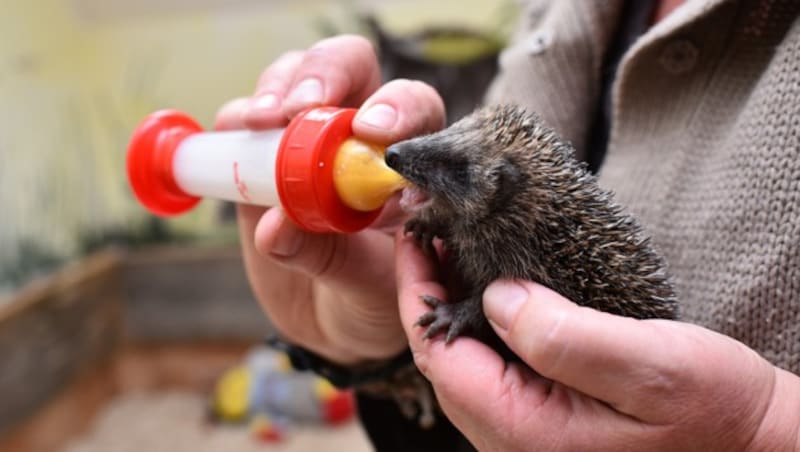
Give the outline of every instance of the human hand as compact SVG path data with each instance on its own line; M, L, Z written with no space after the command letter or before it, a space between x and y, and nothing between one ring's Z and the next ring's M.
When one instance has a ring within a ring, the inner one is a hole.
M286 339L342 364L348 364L391 357L408 346L397 313L392 237L384 231L373 229L350 235L312 234L300 230L277 209L240 205L238 209L239 232L247 274L255 295L275 326ZM222 107L217 116L216 128L224 130L245 128L260 129L283 127L297 113L312 105L362 106L352 123L355 136L376 143L385 144L440 129L444 124L444 106L438 94L429 86L417 81L395 80L382 86L377 58L368 40L354 36L340 36L321 41L304 51L287 52L272 63L260 76L253 97L232 100ZM396 205L387 205L376 224L396 225L400 216Z
M407 236L398 239L397 261L401 316L418 367L431 382L443 411L479 450L586 450L599 451L644 450L648 451L703 450L800 450L800 377L774 367L740 342L698 326L666 320L637 320L613 315L578 306L543 286L523 281L496 281L484 292L484 310L498 335L528 366L504 362L492 349L474 339L462 337L447 346L442 339L422 340L423 330L412 325L427 308L418 298L422 293L442 297L445 290L436 282L435 267Z

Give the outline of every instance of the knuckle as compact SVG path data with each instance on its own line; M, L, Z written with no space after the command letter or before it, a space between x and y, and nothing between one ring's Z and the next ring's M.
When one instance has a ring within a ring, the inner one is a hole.
M666 363L657 367L649 367L639 370L640 376L637 389L644 393L656 398L664 400L681 393L679 390L687 385L686 376L683 367L683 363Z
M345 64L345 59L346 53L338 49L333 49L326 47L318 47L314 46L304 53L299 68L299 74L295 76L301 78L305 76L314 75L320 77L326 78L333 72L340 72Z
M237 97L239 98L232 99L223 104L217 111L216 116L217 121L223 120L227 120L238 117L248 104L250 98L244 97Z
M303 58L305 53L304 51L296 50L292 50L282 54L278 57L266 68L262 72L258 79L257 84L259 88L277 83L284 83L292 77L292 71Z

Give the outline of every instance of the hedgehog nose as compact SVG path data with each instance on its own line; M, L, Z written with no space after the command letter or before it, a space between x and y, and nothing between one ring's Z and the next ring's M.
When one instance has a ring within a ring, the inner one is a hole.
M401 162L399 146L397 145L392 145L386 149L385 156L385 161L388 166L394 170L398 170L400 166Z

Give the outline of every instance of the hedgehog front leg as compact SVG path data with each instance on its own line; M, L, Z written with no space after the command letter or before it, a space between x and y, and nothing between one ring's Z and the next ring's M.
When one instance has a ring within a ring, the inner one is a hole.
M433 245L433 241L436 236L436 229L429 223L417 218L415 218L406 222L404 229L405 234L412 234L416 242L420 245L427 256L435 256L435 250Z
M446 302L430 295L424 295L419 298L433 310L423 315L414 324L427 328L423 338L428 339L446 330L445 342L450 343L457 337L466 333L481 333L486 327L486 321L481 309L482 295L473 296L454 302Z

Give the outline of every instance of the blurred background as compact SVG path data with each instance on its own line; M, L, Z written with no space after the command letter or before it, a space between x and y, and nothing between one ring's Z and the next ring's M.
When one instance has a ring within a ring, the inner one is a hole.
M400 76L427 80L444 94L450 121L473 109L494 73L497 53L508 37L517 8L513 1L443 0L321 1L301 0L0 0L3 12L0 16L0 401L0 450L178 450L201 450L199 437L214 450L233 446L242 434L253 448L253 431L226 428L212 441L208 412L218 408L222 377L238 364L247 370L226 380L233 388L272 370L265 357L253 358L253 348L271 329L252 299L241 266L230 206L208 200L187 215L167 220L153 218L134 202L124 174L125 149L131 132L147 113L164 108L182 109L210 128L216 111L226 100L251 93L259 74L268 63L286 50L304 48L322 38L343 32L364 34L376 44L386 79ZM280 443L289 450L304 450L303 438L313 438L319 428L275 429L270 418L260 418L260 432L303 431ZM368 449L357 425L350 423L335 433ZM166 420L177 418L195 430L182 436ZM327 450L356 448L336 447L323 435ZM131 418L151 423L133 424ZM125 434L139 439L130 443Z

